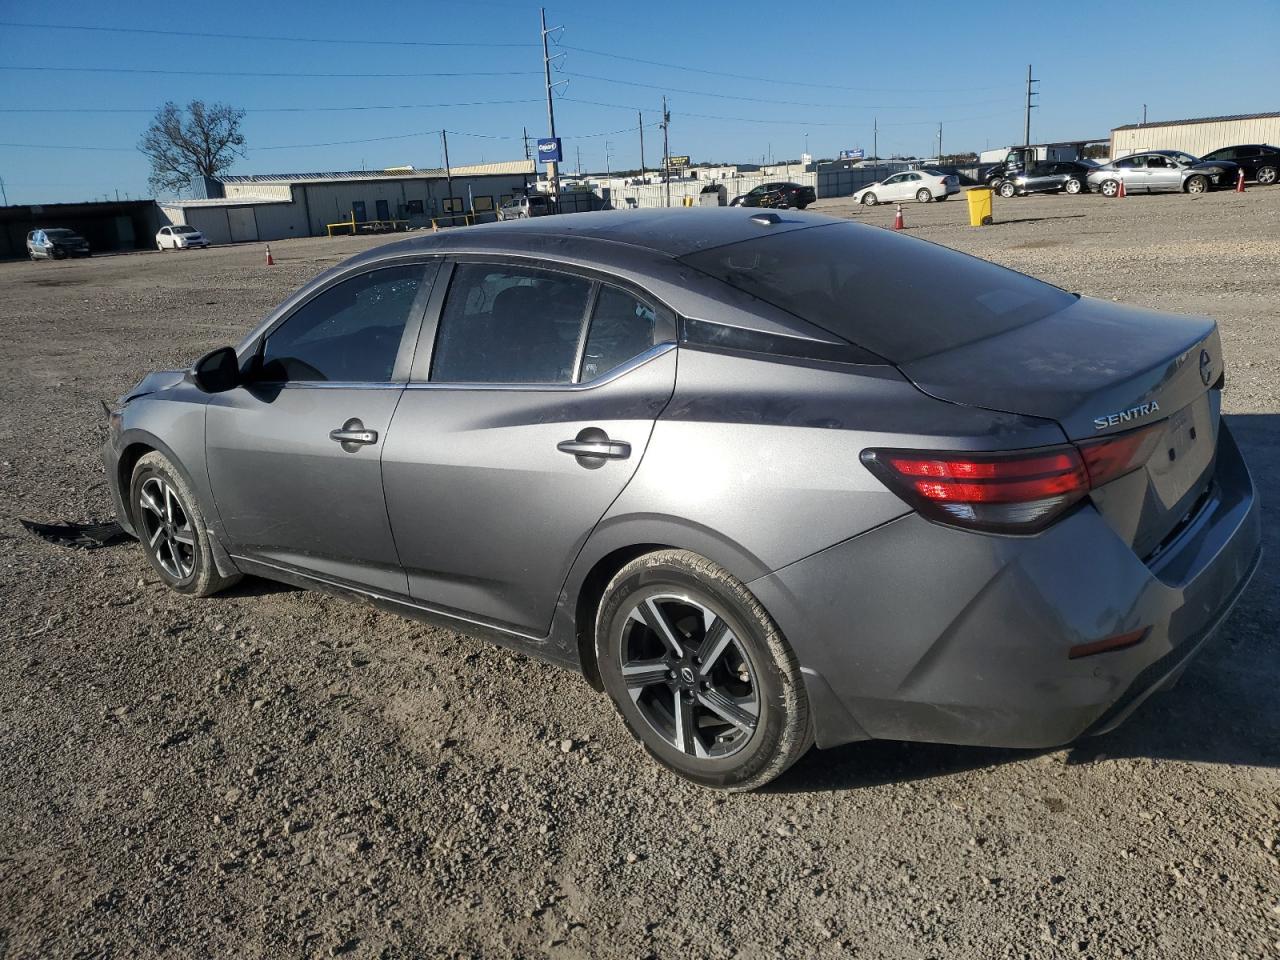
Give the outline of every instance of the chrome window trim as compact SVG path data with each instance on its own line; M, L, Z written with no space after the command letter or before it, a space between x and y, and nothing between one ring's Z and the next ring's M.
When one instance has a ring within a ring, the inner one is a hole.
M469 390L539 392L577 392L589 390L608 384L637 368L675 349L678 345L670 340L652 347L613 369L603 376L585 383L523 383L443 382L417 381L394 385L409 390Z

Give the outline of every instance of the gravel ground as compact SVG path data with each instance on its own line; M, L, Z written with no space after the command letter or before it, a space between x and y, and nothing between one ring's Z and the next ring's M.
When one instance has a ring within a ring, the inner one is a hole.
M15 521L103 518L110 511L98 459L103 416L97 401L118 396L147 370L184 364L207 349L234 341L289 290L334 261L380 240L306 240L273 244L278 266L265 268L260 246L94 258L91 262L0 264L0 321L9 347L0 356L0 541L0 957L730 957L1280 957L1280 752L1276 623L1280 610L1276 508L1280 498L1280 188L1243 195L997 199L996 226L969 229L963 201L905 207L909 231L1093 295L1218 318L1228 357L1226 408L1264 495L1269 557L1215 645L1116 733L1048 754L868 742L810 755L767 791L728 798L687 785L648 763L608 704L578 678L478 641L333 599L255 581L211 600L189 600L163 590L134 544L90 552L64 550L27 537ZM887 226L894 212L823 200L815 208Z

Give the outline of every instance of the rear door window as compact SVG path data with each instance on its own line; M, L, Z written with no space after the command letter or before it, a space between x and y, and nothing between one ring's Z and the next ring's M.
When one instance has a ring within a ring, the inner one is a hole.
M1019 327L1059 311L1076 301L1076 295L1003 267L932 244L923 244L879 229L851 223L837 223L760 237L687 255L682 261L736 288L772 304L891 361L904 363Z
M457 263L440 317L430 376L431 382L556 384L572 382L592 282L579 276L529 267L489 263Z
M665 338L657 309L623 290L604 284L600 289L592 315L584 350L578 382L589 382L601 377L654 346L660 336Z

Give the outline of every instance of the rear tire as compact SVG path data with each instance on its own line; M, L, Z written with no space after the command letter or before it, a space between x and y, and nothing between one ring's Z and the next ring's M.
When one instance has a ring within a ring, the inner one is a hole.
M1083 184L1079 179L1073 178L1067 181L1064 185L1064 191L1068 194L1075 195L1081 193L1083 189Z
M1017 190L1015 185L1010 181L1003 181L1000 185L997 192L1003 198L1007 199L1016 196Z
M780 775L813 745L809 705L798 661L776 624L742 582L711 561L687 551L665 550L640 557L619 571L606 588L594 628L599 675L628 728L656 761L684 778L705 786L735 791L756 789Z
M1106 179L1100 184L1099 191L1104 197L1113 198L1118 194L1119 188L1119 181L1112 179Z
M241 576L224 577L218 572L213 557L209 529L193 493L179 472L163 454L153 451L140 458L134 469L129 490L129 501L134 527L149 562L165 584L176 592L202 597L209 596L237 583Z
M1256 172L1255 179L1258 184L1266 186L1273 185L1277 182L1278 176L1278 170L1276 166L1268 165L1258 167Z
M916 192L916 200L920 203L928 203L933 201L933 194L926 188L922 188Z

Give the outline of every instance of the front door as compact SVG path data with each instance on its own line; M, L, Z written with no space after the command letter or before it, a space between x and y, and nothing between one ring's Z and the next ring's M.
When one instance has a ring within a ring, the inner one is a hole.
M566 573L590 533L636 471L657 417L673 393L675 376L674 318L640 294L576 274L494 262L457 263L440 313L429 369L419 360L393 420L382 462L387 504L411 594L425 604L538 637L546 634ZM429 311L418 356L425 355L433 310Z
M1146 178L1149 191L1173 191L1180 190L1182 169L1174 160L1160 155L1152 155L1147 158L1146 171Z
M366 206L364 201L353 201L352 208L352 214L353 220L357 223L361 223L366 222L367 217L366 212Z
M249 365L250 384L211 397L206 415L206 446L209 477L218 513L236 555L358 586L405 594L406 580L395 550L382 490L381 457L395 407L402 393L433 267L419 263L372 270L335 283L305 302L265 335Z
M382 199L376 200L376 207L377 219L381 221L386 221L390 219L388 200Z

